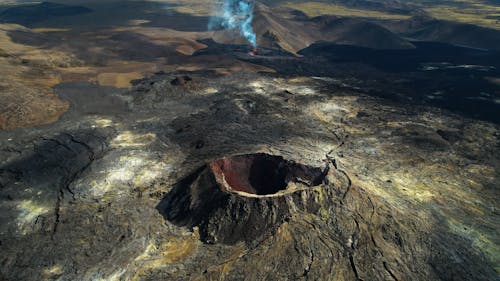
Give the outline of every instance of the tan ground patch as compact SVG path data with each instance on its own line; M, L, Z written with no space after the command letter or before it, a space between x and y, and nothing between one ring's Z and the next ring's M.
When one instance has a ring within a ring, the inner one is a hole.
M142 254L135 259L134 263L138 268L131 280L139 280L150 272L169 264L182 262L192 256L198 248L199 242L199 234L196 230L192 235L179 237L172 237L167 241L160 244L152 243L148 246Z
M181 45L176 48L176 51L184 55L191 55L197 50L191 46L187 45Z
M30 30L22 26L14 24L0 24L0 45L2 49L12 55L16 55L21 54L27 51L35 49L34 47L27 46L20 44L14 43L10 38L7 33L10 31L19 30L24 31L28 31Z
M53 91L50 87L46 86L10 80L8 75L0 80L0 129L8 130L17 128L28 127L53 123L58 120L61 115L69 109L68 102L61 100ZM9 80L7 86L4 80ZM23 93L21 96L19 93Z
M61 28L33 28L32 30L36 32L44 33L45 32L63 32L68 31L71 29Z
M59 73L53 69L60 67L66 67L80 63L72 55L62 52L45 50L12 42L8 35L8 31L17 30L30 31L22 26L10 24L0 24L0 45L8 57L0 57L0 129L12 129L54 123L69 108L69 104L58 97L53 91L51 87L58 84L62 81Z
M342 5L320 2L306 1L301 3L296 3L290 2L283 5L284 6L293 9L301 11L311 17L323 15L327 15L350 16L371 18L392 19L406 19L410 17L406 15L395 14L391 13L386 13L372 10L351 8Z
M171 0L146 0L152 2L166 3L175 4L175 5L171 7L166 9L175 11L175 12L192 15L193 16L212 16L212 8L213 4L208 1L204 0L175 0L177 1Z
M193 55L196 51L207 48L207 46L203 44L199 43L195 41L187 41L186 44L180 45L176 48L176 51L184 55L188 55L189 56Z
M142 76L144 75L138 72L131 72L129 73L102 73L97 76L97 81L99 85L104 86L109 86L119 88L128 88L131 86L130 81L144 77Z
M462 0L460 1L453 1L459 3L464 3L469 4L464 7L461 5L456 6L450 5L437 5L429 7L424 7L424 10L436 18L441 19L464 23L468 23L491 28L500 29L500 6L496 5L491 5L470 0Z

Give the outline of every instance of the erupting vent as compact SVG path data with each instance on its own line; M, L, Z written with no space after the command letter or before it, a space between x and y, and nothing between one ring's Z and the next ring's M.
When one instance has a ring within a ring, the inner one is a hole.
M295 163L284 159L282 157L265 154L251 154L222 159L214 161L210 165L218 183L227 191L235 191L258 195L267 195L274 194L282 190L286 190L290 182L296 182L301 183L309 187L319 185L325 177L327 171L318 168Z

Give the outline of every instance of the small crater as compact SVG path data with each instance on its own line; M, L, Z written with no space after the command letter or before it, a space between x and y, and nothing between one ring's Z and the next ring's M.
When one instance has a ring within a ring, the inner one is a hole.
M298 209L316 213L320 207L315 192L307 192L310 187L328 184L333 171L329 165L322 167L316 167L302 164L287 160L282 157L262 153L226 157L207 163L175 184L158 205L157 208L165 219L179 226L199 227L200 239L206 243L217 243L232 244L242 241L249 243L256 243L274 231Z
M233 192L241 192L256 195L271 195L287 189L290 182L300 183L308 187L320 185L326 177L327 169L309 166L286 160L279 156L275 156L261 153L257 154L244 155L225 158L211 162L210 167L218 183L224 191Z

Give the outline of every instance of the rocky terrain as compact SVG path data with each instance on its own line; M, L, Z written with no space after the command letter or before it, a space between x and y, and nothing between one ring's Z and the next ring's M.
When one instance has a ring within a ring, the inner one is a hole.
M159 71L171 72L177 70L212 70L219 73L230 74L241 70L263 72L282 72L281 68L271 69L219 54L215 56L192 56L207 47L202 41L209 40L230 46L244 44L247 50L246 42L240 35L224 30L206 31L212 9L206 1L198 0L170 1L171 0L117 2L113 0L99 1L74 0L36 3L23 3L19 7L11 2L0 5L0 97L4 102L0 104L0 129L22 128L53 123L68 110L68 104L56 96L52 88L57 84L71 82L88 82L104 86L128 88L132 80L141 78ZM338 1L334 3L302 1L298 3L282 1L261 1L256 4L253 25L259 47L300 56L300 52L316 44L324 42L382 50L410 50L415 48L415 43L423 40L498 51L500 40L498 26L483 17L491 17L496 7L486 3L456 4L453 0L440 10L439 18L433 18L434 5L422 0L412 5L394 1ZM461 9L467 19L473 17L468 13L474 13L474 18L484 24L459 23L443 12L458 6L481 8L480 10Z
M36 129L1 132L2 161L1 168L1 218L2 278L6 280L85 280L265 280L269 279L288 280L328 279L343 280L498 280L498 209L499 127L488 123L474 121L425 107L405 107L339 87L328 80L304 77L284 78L248 73L227 76L193 75L182 84L171 74L160 74L138 81L132 91L97 95L73 104L69 114L56 124ZM83 85L68 85L66 90L73 88L82 90ZM276 184L267 186L262 177ZM102 107L86 106L96 102Z
M0 51L0 280L9 280L429 280L500 280L500 214L499 210L500 154L500 58L497 29L484 14L473 14L481 26L451 21L449 17L433 18L435 4L421 0L411 4L391 0L321 1L262 1L256 4L253 27L260 46L255 50L237 34L222 30L207 31L208 14L205 1L122 1L118 7L114 1L89 2L74 0L58 3L37 3L23 7L0 6ZM464 15L473 7L494 10L488 1L460 2ZM447 9L456 13L456 1L447 1ZM29 16L42 10L46 14L37 19Z

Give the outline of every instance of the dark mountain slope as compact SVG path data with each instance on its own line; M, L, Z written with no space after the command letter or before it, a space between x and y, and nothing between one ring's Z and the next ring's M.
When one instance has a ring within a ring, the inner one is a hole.
M381 20L372 22L381 25L395 33L403 37L419 40L446 43L484 49L500 50L500 30L477 26L475 25L435 19L429 16L419 15L406 20Z
M493 29L478 26L470 24L457 23L448 21L435 20L429 22L419 29L406 34L410 37L421 40L430 41L442 42L478 48L500 50L500 31Z
M93 11L83 6L73 6L48 2L41 2L43 3L17 6L5 10L0 13L0 22L15 23L28 26L32 24L44 21L55 17L70 16L87 13Z
M320 17L313 20L320 25L320 33L322 36L322 40L333 42L340 44L351 45L371 48L376 49L404 49L415 48L411 43L385 28L377 24L360 19L350 18Z

